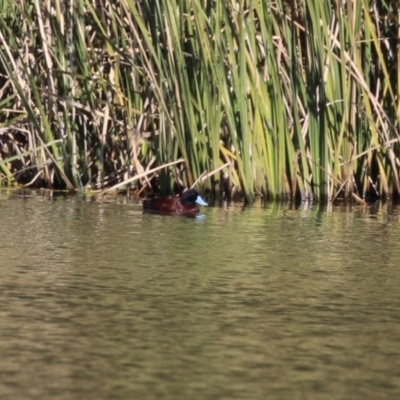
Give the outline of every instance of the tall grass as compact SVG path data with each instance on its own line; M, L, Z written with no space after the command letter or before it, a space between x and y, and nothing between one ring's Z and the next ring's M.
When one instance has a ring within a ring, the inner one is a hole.
M399 17L395 2L365 0L354 2L296 0L292 1L241 1L173 0L162 2L145 0L45 2L20 0L0 3L0 182L4 185L19 184L85 190L103 189L126 183L140 189L146 187L167 192L198 184L199 189L223 193L240 192L250 201L258 194L274 199L293 198L327 200L352 196L359 201L370 196L399 196L399 143L398 124L400 116ZM183 163L170 163L181 158Z

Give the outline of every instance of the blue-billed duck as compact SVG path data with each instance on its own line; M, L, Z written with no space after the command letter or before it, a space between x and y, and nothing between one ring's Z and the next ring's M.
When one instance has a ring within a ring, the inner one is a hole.
M179 197L168 197L149 199L145 199L143 202L143 210L146 211L159 213L163 214L174 215L185 215L192 216L199 212L199 209L196 203L203 206L207 206L207 204L196 190L190 189L185 192Z

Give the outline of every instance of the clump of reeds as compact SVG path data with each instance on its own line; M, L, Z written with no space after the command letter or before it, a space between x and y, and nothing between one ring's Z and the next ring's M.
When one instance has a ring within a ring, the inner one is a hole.
M399 59L399 18L394 2L371 1L349 2L300 0L294 1L149 1L145 0L46 2L20 0L0 3L0 185L18 184L66 188L73 190L103 189L128 182L141 189L146 186L166 191L198 183L203 190L240 191L250 201L258 192L269 198L334 199L340 196L361 198L373 194L384 197L399 195ZM181 162L162 169L154 169L183 158Z

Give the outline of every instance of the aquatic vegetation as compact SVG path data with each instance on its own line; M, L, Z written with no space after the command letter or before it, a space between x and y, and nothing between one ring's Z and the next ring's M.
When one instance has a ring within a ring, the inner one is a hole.
M295 1L170 1L166 2L121 0L112 2L73 0L69 3L20 1L0 4L0 185L25 185L66 188L72 190L103 190L117 185L140 190L148 186L169 193L176 187L192 187L196 182L199 189L228 195L240 191L250 202L257 193L271 199L300 198L306 200L334 200L339 197L352 197L359 201L370 196L390 197L400 195L399 170L400 166L398 124L400 116L398 105L400 74L398 37L399 21L394 2L348 2L299 0Z

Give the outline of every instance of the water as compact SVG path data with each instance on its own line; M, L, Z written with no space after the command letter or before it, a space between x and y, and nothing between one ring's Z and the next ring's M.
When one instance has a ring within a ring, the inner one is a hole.
M399 209L395 207L359 208L348 210L288 209L284 207L256 207L202 208L203 219L195 219L142 214L139 204L123 198L113 199L47 198L35 192L0 192L0 395L1 399L264 399L397 399L400 393L400 287Z

